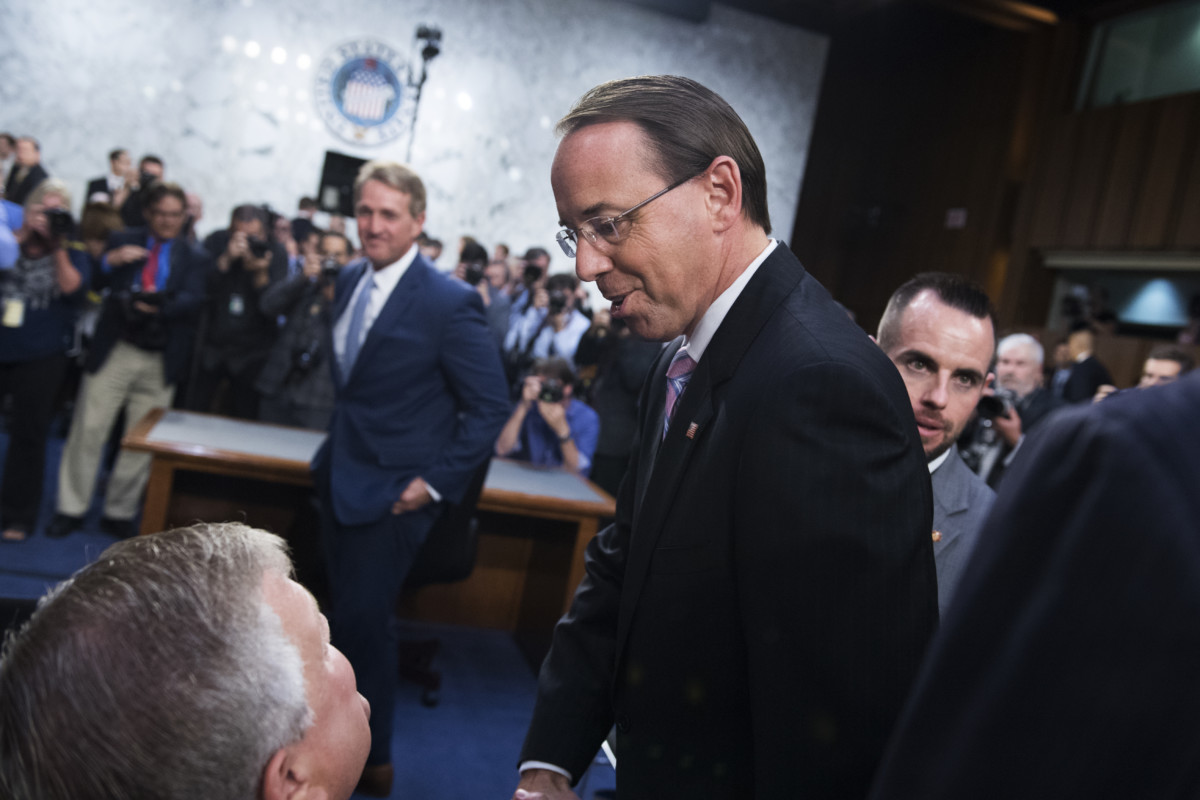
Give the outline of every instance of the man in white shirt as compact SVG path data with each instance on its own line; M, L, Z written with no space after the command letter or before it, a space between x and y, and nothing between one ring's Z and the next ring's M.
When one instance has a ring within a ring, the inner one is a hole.
M481 298L469 285L436 271L415 245L424 222L425 188L419 176L403 165L375 160L364 165L355 184L356 218L365 258L340 270L335 288L332 329L336 398L328 436L313 461L314 480L322 501L322 536L331 593L330 620L334 644L347 655L359 676L360 689L372 705L372 746L358 791L375 796L389 795L393 777L391 746L398 643L392 619L400 588L424 539L447 505L460 502L473 476L487 460L510 410L500 357L487 329Z
M518 796L566 797L615 722L619 796L660 798L863 797L936 621L936 590L930 539L931 494L909 402L893 366L781 243L770 239L764 164L748 129L727 102L696 82L673 76L650 76L606 83L589 91L563 120L551 180L562 226L557 240L583 280L595 280L618 318L644 339L669 340L643 388L634 453L617 502L616 523L594 537L586 553L586 574L542 668L537 705L522 753Z

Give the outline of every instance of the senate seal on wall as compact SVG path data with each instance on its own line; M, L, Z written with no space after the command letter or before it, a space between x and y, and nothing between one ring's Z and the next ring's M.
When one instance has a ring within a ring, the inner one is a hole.
M391 141L408 131L412 117L413 92L409 89L409 66L393 48L375 40L356 40L336 47L323 58L316 73L314 95L317 112L332 132L350 143L361 145L381 145Z

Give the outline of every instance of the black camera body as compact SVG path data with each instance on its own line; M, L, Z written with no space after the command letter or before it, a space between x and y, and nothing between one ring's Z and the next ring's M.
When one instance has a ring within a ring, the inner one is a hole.
M44 211L47 221L51 238L57 239L67 236L72 230L74 225L74 221L72 216L68 210L60 208L51 208Z
M543 378L541 388L538 398L540 402L555 403L563 402L564 397L564 387L562 381L554 378Z
M1009 389L997 387L992 395L985 395L980 398L976 410L980 417L986 419L994 419L998 417L1008 417L1011 410L1014 406L1016 401L1016 394Z
M527 263L524 268L522 279L527 286L531 286L538 282L542 277L542 270L537 264Z
M263 258L270 250L269 242L265 239L253 236L248 236L247 241L248 247L254 258Z
M335 280L341 269L341 265L336 258L330 257L324 257L320 263L321 271L320 280L324 282L330 282Z
M464 281L472 286L476 286L483 280L484 274L484 265L476 262L468 262L465 266Z
M115 293L114 296L121 309L125 322L125 331L128 339L137 346L149 350L161 350L166 346L167 332L161 313L147 312L137 307L138 303L160 309L166 304L168 298L166 292L145 292L138 289Z
M566 292L560 289L556 289L549 292L549 296L548 313L552 316L560 314L566 310L571 296Z

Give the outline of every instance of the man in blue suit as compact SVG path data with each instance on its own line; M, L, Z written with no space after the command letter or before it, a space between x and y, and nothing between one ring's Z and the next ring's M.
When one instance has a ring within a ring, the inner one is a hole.
M371 704L372 748L358 791L377 796L389 795L393 776L390 742L397 667L397 640L391 620L400 588L421 544L446 505L459 501L472 475L486 459L509 411L506 384L500 359L489 333L480 296L467 285L439 273L418 251L415 242L424 224L425 190L420 177L403 165L375 160L363 166L355 185L356 220L366 259L341 271L335 290L332 353L337 396L328 437L311 464L323 504L322 538L330 581L332 640L353 663L362 692Z

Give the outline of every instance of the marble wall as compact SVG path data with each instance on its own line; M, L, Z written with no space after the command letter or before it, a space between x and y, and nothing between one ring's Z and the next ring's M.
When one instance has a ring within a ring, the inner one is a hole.
M366 37L384 42L420 67L413 34L420 23L442 29L442 53L431 62L412 140L412 162L429 187L428 231L453 246L460 234L473 234L488 247L502 240L518 251L535 244L552 248L557 216L547 176L557 142L552 126L582 92L601 81L636 74L673 73L691 76L726 97L748 123L765 156L775 234L790 237L827 45L825 37L715 4L710 20L699 25L613 0L24 0L4 0L0 13L0 129L37 136L48 170L82 192L86 180L106 170L106 153L115 146L162 155L169 177L200 193L207 203L202 233L225 226L230 209L239 202L266 202L290 215L299 196L316 192L325 151L406 160L408 135L376 148L350 144L335 136L317 116L314 97L318 64L334 47ZM560 255L551 269L571 268Z

